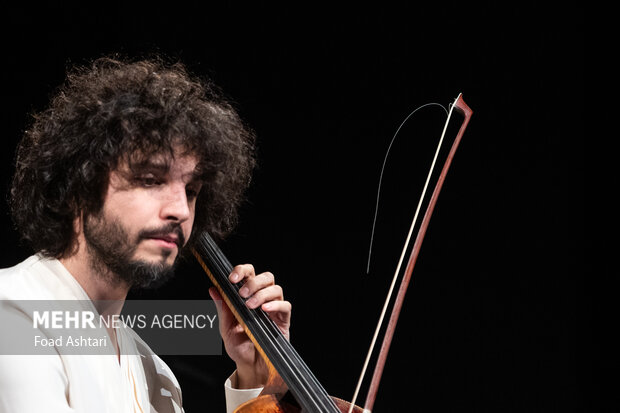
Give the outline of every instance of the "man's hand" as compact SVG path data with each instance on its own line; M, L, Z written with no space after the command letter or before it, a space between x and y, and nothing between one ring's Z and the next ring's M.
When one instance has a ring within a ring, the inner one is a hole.
M215 301L218 310L220 331L227 353L237 365L237 388L255 388L263 386L266 382L268 377L268 370L264 361L247 335L226 304L215 287L211 287L209 291L211 298ZM235 266L229 278L232 283L241 283L242 287L239 291L240 296L246 300L246 305L251 309L261 307L277 325L285 337L289 340L289 332L291 313L291 303L283 299L283 291L281 287L276 285L273 274L267 272L256 275L253 265L248 264Z

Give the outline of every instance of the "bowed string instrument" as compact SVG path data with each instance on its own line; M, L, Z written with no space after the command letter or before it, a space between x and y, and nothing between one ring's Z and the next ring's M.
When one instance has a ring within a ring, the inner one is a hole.
M368 413L372 411L382 373L408 285L435 205L454 155L473 113L460 94L451 105L434 158L388 293L353 399L349 402L329 395L316 378L293 347L266 313L259 308L250 310L245 304L245 300L239 295L240 285L234 284L227 278L234 268L208 233L204 232L200 235L193 252L198 261L263 358L269 370L269 378L264 388L258 397L243 404L236 409L236 413L264 412L283 413L296 412L319 413ZM364 407L355 406L355 402L395 286L421 207L453 110L463 116L463 120L449 152L429 201L408 259L383 340L369 388ZM401 127L412 114L427 104L416 109L402 122Z

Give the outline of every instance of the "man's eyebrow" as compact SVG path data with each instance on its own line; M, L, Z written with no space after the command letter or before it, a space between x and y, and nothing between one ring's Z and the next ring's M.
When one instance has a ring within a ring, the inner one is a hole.
M164 172L168 171L170 166L169 162L150 159L136 162L131 162L129 166L129 170L134 173L149 171Z
M154 159L147 159L130 162L126 169L129 174L137 174L149 172L152 172L160 174L166 174L170 168L170 161L163 159ZM185 175L192 182L203 182L206 178L204 170L198 165L196 165L195 169L189 173Z
M202 183L204 182L206 178L204 173L201 169L197 167L189 174L190 178L190 182Z

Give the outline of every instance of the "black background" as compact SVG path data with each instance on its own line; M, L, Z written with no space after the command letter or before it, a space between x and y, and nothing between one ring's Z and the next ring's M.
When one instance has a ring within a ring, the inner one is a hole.
M371 273L365 272L379 174L387 146L400 122L415 108L430 101L448 105L461 92L474 113L442 191L405 302L375 406L377 412L407 411L546 412L579 410L583 402L577 374L577 320L583 316L576 300L577 276L583 264L580 241L582 226L583 38L581 10L571 2L542 6L534 2L422 3L410 5L273 5L257 2L252 5L100 2L89 6L48 1L48 5L3 6L3 134L2 191L6 194L12 172L15 147L33 112L44 108L48 98L63 79L65 68L114 51L135 57L156 51L183 61L195 75L209 76L226 91L258 136L259 165L236 231L222 246L233 263L252 262L259 271L273 271L293 306L292 343L330 394L350 400L445 117L439 108L423 108L401 132L388 159L381 196ZM223 380L235 368L227 356L165 357L182 385L186 412L223 411ZM131 293L131 298L208 298L208 281L194 263L183 263L176 278L156 292ZM4 202L2 208L2 266L11 266L32 252L18 242ZM601 387L599 401L610 398Z

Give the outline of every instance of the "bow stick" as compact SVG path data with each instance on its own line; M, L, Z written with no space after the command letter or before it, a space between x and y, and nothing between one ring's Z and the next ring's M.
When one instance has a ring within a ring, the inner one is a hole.
M473 112L464 101L460 93L451 106L429 173L400 258L371 344L351 405L354 405L371 355L395 284L417 220L421 205L425 195L453 110L463 115L464 119L450 150L439 177L426 210L407 264L391 314L368 392L364 407L364 413L370 413L374 405L380 381L389 349L404 299L418 255L436 203L450 165Z

